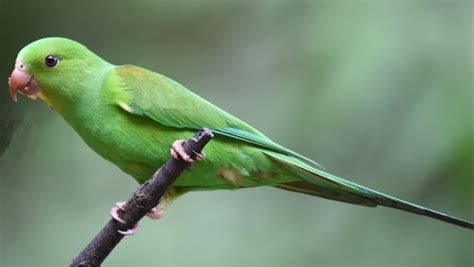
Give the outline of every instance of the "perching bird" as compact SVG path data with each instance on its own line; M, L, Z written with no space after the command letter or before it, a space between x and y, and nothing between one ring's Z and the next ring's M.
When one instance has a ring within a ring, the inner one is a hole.
M374 207L378 205L390 207L430 217L470 229L474 229L473 223L401 200L329 174L313 161L274 142L256 129L193 93L175 81L160 74L132 65L116 66L107 62L77 42L63 38L46 38L31 43L20 51L9 82L11 96L15 101L17 92L34 99L40 98L61 115L93 150L142 183L148 179L170 156L169 148L172 143L171 156L189 160L189 156L182 151L181 140L190 137L197 129L205 127L210 128L216 137L205 147L206 159L195 163L192 170L183 174L166 193L163 203L188 191L201 190L232 189L261 186L272 186L291 191L364 206ZM149 215L156 218L161 216L163 210L155 208ZM113 216L120 221L116 213L112 212ZM134 233L132 229L124 234ZM119 202L117 208L123 208Z

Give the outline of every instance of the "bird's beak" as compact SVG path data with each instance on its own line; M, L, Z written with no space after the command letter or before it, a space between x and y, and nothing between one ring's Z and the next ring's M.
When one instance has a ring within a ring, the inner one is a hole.
M26 65L19 61L15 64L15 68L11 74L9 80L9 85L10 95L15 102L17 101L17 92L27 96L32 99L36 99L37 96L40 92L40 87L38 82L34 78L34 77L29 74L26 69Z

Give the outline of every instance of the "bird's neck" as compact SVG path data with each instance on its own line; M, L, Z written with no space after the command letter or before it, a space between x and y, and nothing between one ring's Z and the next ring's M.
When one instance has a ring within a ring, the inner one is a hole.
M61 92L61 94L49 93L43 93L38 96L49 105L52 109L56 111L72 126L78 130L77 127L84 123L94 112L97 112L97 107L103 104L101 97L103 85L108 73L115 67L109 64L100 68L97 68L84 75L73 77L69 77L67 83L63 84L61 90L56 90L52 92Z

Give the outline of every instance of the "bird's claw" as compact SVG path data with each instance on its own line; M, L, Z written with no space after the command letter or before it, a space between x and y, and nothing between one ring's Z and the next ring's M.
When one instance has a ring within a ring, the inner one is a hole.
M202 152L200 153L193 150L192 152L193 152L196 157L196 158L198 161L203 160L204 160L206 156L204 152Z
M136 224L133 228L125 230L126 231L118 230L116 231L123 235L133 235L137 232L139 227L138 228L138 224Z
M120 210L125 211L125 203L127 202L116 202L115 206L113 207L112 208L110 214L113 219L123 224L127 224L126 223L118 214L119 209ZM126 235L131 235L135 234L138 230L138 225L136 225L132 228L128 229L124 231L120 230L116 230L121 234Z
M172 145L172 147L170 151L172 156L174 159L178 159L180 158L183 160L191 163L195 161L186 153L186 152L183 147L184 142L186 142L187 141L180 139L182 140L176 140Z
M124 224L126 223L123 219L122 220L118 214L119 209L120 210L125 211L125 209L124 207L126 202L116 202L115 206L111 208L111 210L110 214L112 218L121 223Z
M163 209L159 207L155 207L146 214L146 216L153 220L155 220L159 219L163 216L164 212L164 210Z
M113 219L123 224L127 224L126 223L118 214L119 209L120 210L125 211L125 206L126 202L116 202L115 206L113 207L112 208L110 214ZM154 220L158 219L162 217L164 213L163 209L159 207L155 207L146 214L147 217ZM121 234L126 235L131 235L135 234L138 230L138 225L136 225L132 228L124 231L120 230L116 230Z
M171 155L174 159L178 159L180 158L188 162L193 163L194 161L191 157L191 156L187 154L183 147L183 144L187 141L185 140L179 139L181 140L176 140L172 145L172 147L170 151ZM195 155L197 160L201 160L205 159L206 156L204 152L199 153L193 150L193 154Z

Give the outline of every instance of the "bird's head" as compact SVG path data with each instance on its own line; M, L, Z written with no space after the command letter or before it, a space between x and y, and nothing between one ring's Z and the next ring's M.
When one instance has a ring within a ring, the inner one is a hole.
M111 65L99 57L79 43L65 38L45 38L36 41L26 46L20 51L16 60L15 67L10 77L9 82L10 95L16 101L18 92L33 99L40 98L47 102L50 106L54 106L52 102L60 102L69 101L77 98L86 93L92 82L97 81L98 72Z

